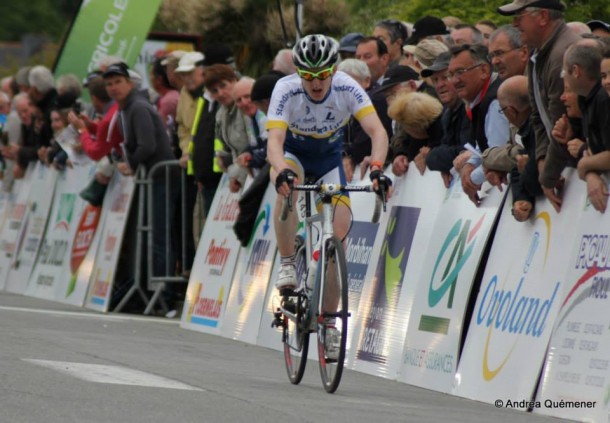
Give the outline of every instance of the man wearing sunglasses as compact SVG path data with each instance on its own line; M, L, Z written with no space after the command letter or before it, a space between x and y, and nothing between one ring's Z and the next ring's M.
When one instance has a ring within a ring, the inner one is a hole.
M299 40L293 49L293 60L297 68L297 73L283 78L278 81L272 95L267 121L268 137L268 148L267 157L272 167L271 177L279 194L274 213L275 229L281 261L276 287L283 293L289 292L297 287L294 250L297 221L296 212L291 212L285 222L279 222L282 198L292 194L287 181L293 176L296 183L303 182L304 174L318 179L324 177L325 182L345 183L342 161L343 142L345 129L350 117L354 116L371 139L372 145L371 179L376 189L385 178L381 178L388 147L387 134L367 94L356 81L343 72L335 70L338 57L338 42L329 37L317 34L307 36ZM349 199L344 198L336 203L334 227L337 236L342 239L347 233L350 223ZM338 179L329 178L328 173L334 173Z

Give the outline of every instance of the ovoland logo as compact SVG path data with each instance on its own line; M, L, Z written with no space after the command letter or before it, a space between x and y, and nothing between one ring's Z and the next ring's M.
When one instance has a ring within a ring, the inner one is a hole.
M506 287L508 275L504 276L504 280L500 281L498 275L493 275L487 285L481 288L482 296L475 312L476 324L488 328L484 345L482 371L484 380L491 381L500 373L509 360L519 340L523 336L538 338L542 336L546 328L546 321L549 313L555 301L561 282L556 283L552 291L546 297L526 296L521 292L524 285L538 283L541 281L534 280L528 281L528 274L532 265L543 253L542 262L542 269L546 265L549 251L551 227L550 215L546 212L542 212L536 216L535 221L541 220L544 224L544 231L536 231L533 236L523 265L519 281L515 290ZM504 337L511 336L515 337L511 346L503 358L493 360L495 367L491 366L490 353L493 333L503 333Z
M428 307L435 308L442 300L447 299L445 305L447 309L452 309L458 277L471 256L479 238L479 234L486 216L484 215L474 223L469 219L459 219L449 231L438 254L429 283L428 298ZM447 335L451 319L437 316L421 315L418 330Z
M267 236L270 228L271 208L269 203L265 203L263 208L257 217L247 249L249 253L244 274L244 280L240 285L238 292L238 305L243 305L246 299L249 288L256 279L265 276L266 270L270 270L270 259L268 256L271 249L271 241Z

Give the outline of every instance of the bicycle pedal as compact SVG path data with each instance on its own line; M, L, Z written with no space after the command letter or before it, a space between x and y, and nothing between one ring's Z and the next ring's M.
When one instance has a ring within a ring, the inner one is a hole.
M274 317L274 318L271 324L271 327L279 327L283 326L284 322L282 317L282 313L279 308L277 311L273 313Z

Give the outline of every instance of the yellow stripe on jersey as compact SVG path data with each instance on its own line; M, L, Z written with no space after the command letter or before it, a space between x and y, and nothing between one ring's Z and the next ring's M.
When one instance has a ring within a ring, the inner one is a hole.
M370 114L376 112L373 105L368 105L359 110L354 116L358 121L361 121L361 119Z
M268 120L266 124L266 128L267 130L274 129L287 129L289 124L283 121L272 121Z

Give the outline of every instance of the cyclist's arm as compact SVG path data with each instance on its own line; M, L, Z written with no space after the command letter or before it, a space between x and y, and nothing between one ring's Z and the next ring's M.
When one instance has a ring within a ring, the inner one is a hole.
M284 151L283 147L286 136L286 129L280 128L268 128L267 151L267 158L274 171L278 173L289 167L284 158Z
M384 163L388 149L388 140L387 133L377 114L375 113L370 113L360 118L359 121L363 129L371 139L372 148L371 157L371 162L379 162Z

